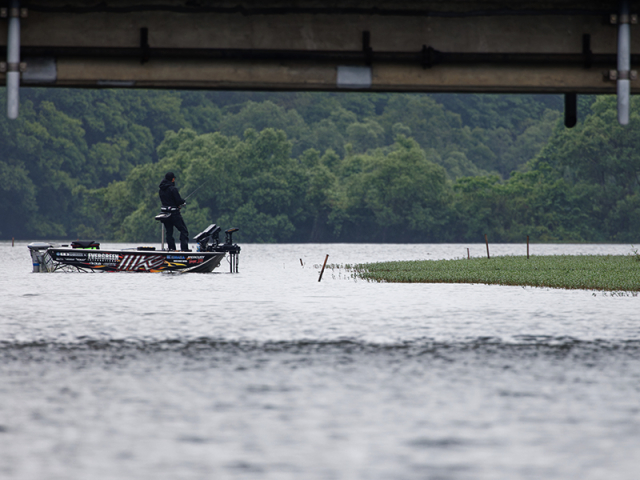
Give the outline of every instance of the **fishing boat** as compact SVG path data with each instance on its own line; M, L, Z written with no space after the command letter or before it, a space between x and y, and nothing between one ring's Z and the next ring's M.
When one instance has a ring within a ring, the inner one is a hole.
M232 235L239 229L233 228L225 231L225 242L220 244L219 235L222 228L212 223L208 228L194 237L198 247L195 252L171 251L164 250L164 241L161 251L153 247L145 246L123 249L101 249L100 244L94 241L76 241L66 245L58 245L41 242L35 242L28 245L33 265L33 272L46 272L69 271L92 272L98 271L113 272L151 272L208 273L219 267L222 261L227 255L231 273L238 273L238 259L241 248L233 242Z

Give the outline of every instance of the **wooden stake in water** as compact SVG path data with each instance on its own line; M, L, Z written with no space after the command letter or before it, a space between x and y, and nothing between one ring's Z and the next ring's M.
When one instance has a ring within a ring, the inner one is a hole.
M490 258L489 247L487 234L484 235L485 239L486 246L487 252L487 256L489 260Z
M303 267L304 265L302 259L300 259L301 266Z
M527 240L527 259L529 259L529 238L528 234L526 238Z
M321 271L320 274L318 282L320 282L322 278L324 270L326 266L327 261L329 257L329 254L327 254L325 258L325 260Z
M14 247L14 243L15 239L16 238L12 237L12 247Z
M470 259L470 252L468 247L467 250L468 259Z

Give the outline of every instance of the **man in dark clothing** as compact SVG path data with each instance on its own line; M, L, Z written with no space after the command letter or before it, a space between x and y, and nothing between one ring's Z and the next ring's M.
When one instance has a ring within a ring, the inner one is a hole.
M189 251L188 244L189 236L188 231L180 212L180 208L187 203L181 197L175 185L175 176L173 172L168 172L159 186L159 194L162 204L162 211L166 213L171 213L170 217L163 221L166 230L168 246L169 250L176 250L176 245L173 236L173 228L175 227L180 233L180 242L182 251Z

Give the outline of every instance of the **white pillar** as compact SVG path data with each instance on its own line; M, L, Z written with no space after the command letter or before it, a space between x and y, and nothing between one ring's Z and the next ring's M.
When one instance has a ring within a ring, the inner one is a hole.
M18 118L19 106L20 68L20 4L19 0L12 0L10 4L9 13L9 17L7 47L7 72L6 77L7 99L7 114L9 119L14 119Z
M627 125L629 121L630 95L630 20L628 0L620 0L618 32L618 50L617 63L618 77L617 84L618 118L620 125Z

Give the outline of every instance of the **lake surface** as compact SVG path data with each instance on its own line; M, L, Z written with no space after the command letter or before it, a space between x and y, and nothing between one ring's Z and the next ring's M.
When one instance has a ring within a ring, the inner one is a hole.
M353 280L345 270L328 270L318 284L319 266L328 252L330 264L344 264L388 260L453 258L485 255L485 245L242 245L238 275L228 274L226 264L212 274L65 273L32 274L26 242L0 244L0 477L12 479L507 479L637 479L640 454L640 297L629 294L461 284L380 284ZM632 245L531 245L532 254L631 254ZM491 245L491 255L526 254L525 245Z

